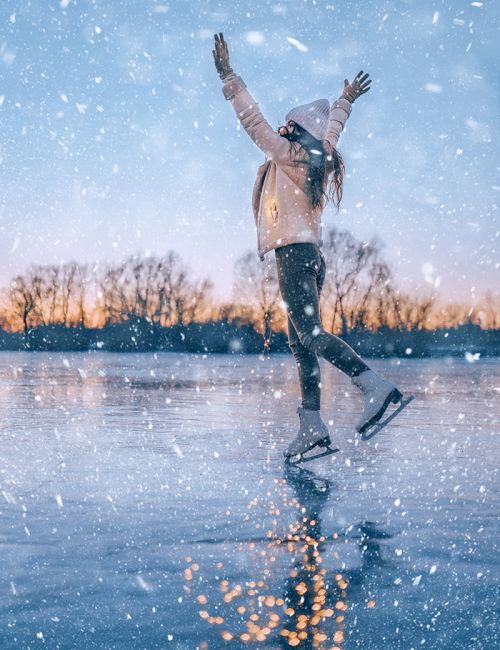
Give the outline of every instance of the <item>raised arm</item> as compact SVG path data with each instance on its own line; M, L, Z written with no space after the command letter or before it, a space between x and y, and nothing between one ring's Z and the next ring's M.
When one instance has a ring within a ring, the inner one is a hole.
M330 109L329 122L324 144L325 148L335 148L341 133L347 120L350 115L352 108L352 104L346 97L341 96L333 103Z
M229 57L227 44L221 33L215 36L215 48L213 52L216 68L223 83L222 91L226 100L230 101L235 112L243 127L253 141L268 157L278 160L289 156L289 142L275 131L267 121L260 110L258 104L247 89L246 85L240 76L234 73L229 63Z
M329 122L324 144L326 150L330 152L330 148L335 148L341 133L352 109L352 105L355 100L370 89L371 80L367 80L369 76L367 72L363 77L363 71L360 71L351 84L345 78L343 94L332 105L330 111Z

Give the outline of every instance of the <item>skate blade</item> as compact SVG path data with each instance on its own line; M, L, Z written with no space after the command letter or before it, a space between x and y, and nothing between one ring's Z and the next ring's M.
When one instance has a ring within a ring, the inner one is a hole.
M285 463L289 465L296 465L331 455L340 451L340 450L336 448L332 448L328 447L323 452L313 455L307 456L300 454L296 456L286 457Z
M412 394L405 399L402 399L398 408L394 411L384 420L378 422L370 427L366 430L361 435L362 440L367 440L371 438L375 435L388 424L415 398Z

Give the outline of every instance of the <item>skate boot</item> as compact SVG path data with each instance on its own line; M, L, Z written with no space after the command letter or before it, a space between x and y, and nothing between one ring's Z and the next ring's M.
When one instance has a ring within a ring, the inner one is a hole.
M367 439L371 437L380 430L414 399L412 395L405 399L402 394L395 385L376 374L373 370L369 369L352 378L352 383L363 393L364 409L362 415L356 425L356 430L361 434L363 439ZM400 404L399 408L381 423L380 420L391 403Z
M300 406L297 410L300 422L300 426L299 431L296 437L290 444L284 453L286 461L295 464L299 462L303 462L333 453L339 449L331 449L331 442L328 428L325 423L321 420L320 411L313 411L304 409ZM325 448L325 452L312 456L305 457L304 454L317 446Z

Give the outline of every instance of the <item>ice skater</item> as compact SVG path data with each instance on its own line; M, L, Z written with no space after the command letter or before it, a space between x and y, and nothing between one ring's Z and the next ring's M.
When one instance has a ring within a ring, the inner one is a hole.
M221 32L215 36L214 62L222 83L223 96L230 101L242 126L254 142L265 154L266 160L259 168L252 195L252 204L256 226L259 257L262 261L266 253L274 250L280 292L287 309L288 342L297 364L302 401L297 411L299 418L299 432L283 454L290 461L312 459L304 455L317 446L325 449L313 458L333 452L328 427L320 417L320 370L318 356L322 357L348 375L362 394L364 409L355 429L365 438L370 437L405 407L412 397L403 400L403 394L394 384L375 373L344 340L324 330L320 319L319 300L325 276L325 260L321 250L321 216L327 201L332 200L338 209L342 195L344 164L336 145L355 100L370 90L369 75L361 70L350 84L346 78L342 94L331 106L326 98L292 108L285 117L285 124L275 131L266 120L241 77L233 72L229 62L228 45ZM391 403L400 405L383 423L381 419Z

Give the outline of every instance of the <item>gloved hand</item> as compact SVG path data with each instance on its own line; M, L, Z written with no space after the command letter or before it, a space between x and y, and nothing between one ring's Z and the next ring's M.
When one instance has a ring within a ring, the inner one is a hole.
M214 35L215 41L215 49L212 51L214 58L216 69L222 81L233 71L229 63L229 56L227 43L224 39L223 34L219 33Z
M347 79L344 80L344 87L342 96L346 98L352 103L360 96L369 90L370 86L371 80L365 81L370 76L366 72L364 76L361 70L350 85Z

